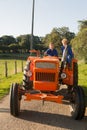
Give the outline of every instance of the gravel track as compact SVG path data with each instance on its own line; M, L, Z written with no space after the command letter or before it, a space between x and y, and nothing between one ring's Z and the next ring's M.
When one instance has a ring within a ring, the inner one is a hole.
M76 121L72 119L70 115L69 106L61 104L59 104L51 102L45 102L45 103L43 106L42 101L35 101L27 102L22 100L21 105L21 109L20 116L17 118L14 117L10 115L9 104L9 96L7 96L1 100L0 103L0 130L87 130L87 113L86 111L84 119L80 121Z

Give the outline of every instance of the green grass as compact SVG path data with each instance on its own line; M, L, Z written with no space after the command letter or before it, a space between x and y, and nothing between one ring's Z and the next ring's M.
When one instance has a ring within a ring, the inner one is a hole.
M0 100L4 95L8 94L9 90L10 87L12 83L17 82L19 83L22 82L23 73L22 72L22 61L20 60L16 60L17 62L17 73L19 73L15 75L14 72L15 74L15 68L14 70L15 66L15 58L14 60L12 59L0 59ZM5 61L7 61L8 71L8 76L6 79L5 74ZM25 62L27 61L23 61L23 66L25 66Z
M14 74L15 74L15 60L9 59L5 59L7 60L2 59L2 61L0 58L0 79L4 77L5 77L5 61L7 61L8 71L8 76L10 76ZM16 60L17 64L17 70L18 74L20 72L22 72L22 60ZM26 61L23 61L23 66L24 66Z
M79 71L79 85L83 87L85 92L86 97L87 95L87 64L82 63L78 65L80 66L78 67Z
M5 95L9 93L9 89L12 83L17 82L17 83L21 83L22 81L23 74L21 73L14 75L7 77L9 78L4 78L0 79L0 99L5 96Z

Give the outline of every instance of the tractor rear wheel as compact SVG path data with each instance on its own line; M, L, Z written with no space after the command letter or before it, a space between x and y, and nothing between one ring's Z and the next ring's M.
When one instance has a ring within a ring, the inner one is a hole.
M72 92L72 96L70 108L71 114L73 119L77 120L81 120L84 116L85 112L85 107L86 109L85 104L85 96L84 92L82 88L78 86L79 87L74 87Z
M13 83L15 84L12 84L10 91L10 111L11 115L15 116L16 118L19 114L20 110L20 102L19 89L19 85L17 83Z
M78 86L78 65L75 61L73 64L73 77L74 75L73 80L73 86Z

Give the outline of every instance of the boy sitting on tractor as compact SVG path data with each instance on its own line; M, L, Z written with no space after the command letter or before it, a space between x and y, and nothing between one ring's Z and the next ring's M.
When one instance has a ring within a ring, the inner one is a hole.
M58 52L57 51L54 47L54 44L52 43L49 44L49 49L46 50L48 51L45 51L44 55L53 56L58 56Z

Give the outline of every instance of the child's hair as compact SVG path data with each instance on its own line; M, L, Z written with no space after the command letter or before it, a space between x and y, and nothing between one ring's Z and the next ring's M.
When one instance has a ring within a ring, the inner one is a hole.
M68 41L65 37L62 41L62 43L68 43Z
M54 43L50 42L49 45L54 45Z

